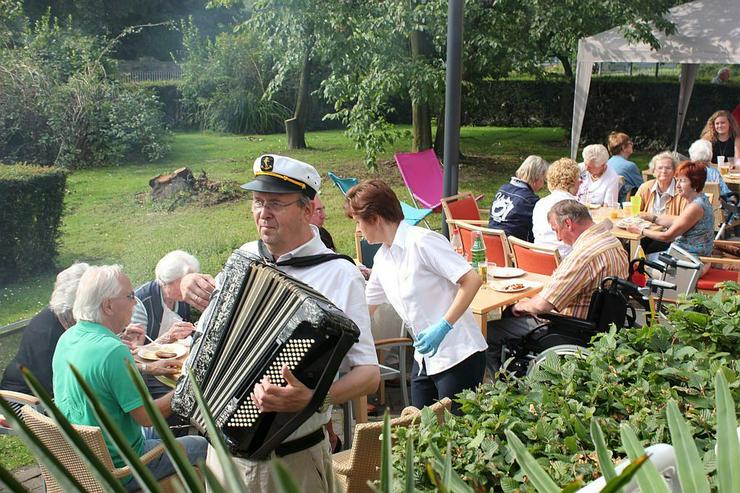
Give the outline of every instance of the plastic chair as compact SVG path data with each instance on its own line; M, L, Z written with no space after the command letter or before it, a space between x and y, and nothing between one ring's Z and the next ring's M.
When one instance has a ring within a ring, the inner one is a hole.
M702 292L716 292L719 288L719 283L730 281L740 282L740 259L733 258L713 257L699 257L700 262L712 265L707 272L698 280L697 289ZM719 249L723 247L740 248L740 242L735 241L715 240L715 249ZM726 268L715 267L721 266Z
M445 197L441 199L442 206L448 225L451 220L460 221L464 221L470 224L484 226L488 224L487 219L481 219L483 214L487 214L487 210L479 209L476 199L471 192L462 192L458 194L450 197Z
M53 420L28 406L24 406L21 410L21 417L36 436L44 445L79 482L89 492L101 492L105 491L88 469L84 462L66 440ZM130 466L116 468L113 464L112 459L105 443L101 429L95 426L71 425L74 429L106 467L112 472L113 476L120 479L131 474ZM47 469L40 463L40 467L46 486L47 493L63 492L61 487ZM141 461L145 464L164 453L164 446L160 445L141 456ZM170 487L170 481L178 479L175 474L160 481L165 491L176 491Z
M428 228L430 226L426 222L426 217L433 212L431 209L422 209L414 207L402 201L399 201L401 206L404 217L404 221L415 226L424 220ZM343 179L330 171L326 173L344 196L351 188L359 183L358 179L352 177Z
M557 249L530 243L509 235L508 240L513 252L514 262L516 266L528 272L546 275L551 275L559 265L561 260L559 252Z
M469 261L472 260L472 235L473 231L477 231L481 232L486 248L486 255L487 261L496 263L497 266L508 267L512 265L512 254L506 234L503 230L493 229L474 225L464 221L448 221L452 227L456 227L459 231L466 257Z
M416 207L422 207L431 209L436 212L441 211L441 200L443 196L443 171L433 148L414 153L396 153L394 156L401 175Z
M330 170L327 174L333 183L338 187L342 194L346 196L346 194L349 190L349 189L358 184L359 181L355 178L341 178L333 173Z
M368 481L375 481L379 480L380 454L380 438L383 428L383 421L368 423L361 423L356 426L354 443L351 449L340 452L332 456L334 471L343 491L355 493L368 493L374 491L367 485ZM407 407L402 412L401 416L391 420L391 427L406 427L416 425L421 419L420 411L414 407ZM429 407L437 414L438 421L443 422L445 409L449 410L451 406L450 398L445 398Z

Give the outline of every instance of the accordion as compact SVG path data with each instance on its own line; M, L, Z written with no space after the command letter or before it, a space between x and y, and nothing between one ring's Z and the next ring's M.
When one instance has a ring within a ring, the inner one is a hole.
M212 295L211 310L201 323L202 335L194 344L185 366L190 368L214 419L231 453L236 456L256 460L264 459L320 407L334 379L344 355L359 338L359 329L349 318L322 295L307 285L281 272L262 258L237 250L231 255L222 272L222 286ZM260 412L250 397L254 387L266 375L274 385L285 385L281 370L286 364L301 382L315 391L307 407L296 413ZM202 411L196 404L190 376L187 372L178 382L171 404L174 413L187 420L201 432L206 433Z

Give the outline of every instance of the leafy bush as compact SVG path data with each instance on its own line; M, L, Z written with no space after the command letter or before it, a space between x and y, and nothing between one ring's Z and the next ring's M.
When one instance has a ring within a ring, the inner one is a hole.
M264 54L258 37L252 32L245 30L233 34L227 33L220 34L214 42L203 40L192 23L183 23L183 44L186 56L182 65L183 77L181 84L182 102L186 112L188 121L205 129L243 134L248 133L267 133L280 131L289 113L288 109L265 93L271 76L271 65Z
M164 124L161 106L150 90L123 87L108 78L114 64L107 54L113 43L106 45L102 39L82 35L74 29L62 27L47 15L23 33L23 45L0 50L0 159L9 162L27 161L42 164L55 164L71 167L87 167L120 162L124 159L158 159L168 152L168 130Z
M50 267L56 256L66 179L65 173L60 170L35 166L21 165L0 165L0 229L2 236L0 243L0 283Z
M581 138L584 143L605 142L608 132L618 129L629 134L639 148L655 150L672 148L675 132L679 85L675 79L638 77L628 78L603 78L592 79ZM525 80L510 79L484 82L473 86L464 85L463 110L463 123L474 125L523 126L553 126L570 129L573 109L573 83L560 79ZM719 86L706 83L697 83L693 91L682 134L681 145L685 147L698 138L708 117L718 109L732 110L737 103L737 86Z
M526 491L523 473L513 460L504 432L509 429L522 438L530 451L558 484L566 484L581 475L587 481L597 476L597 466L588 429L591 418L597 418L604 431L607 446L615 450L620 448L619 426L628 422L643 443L659 443L668 441L668 429L664 409L670 399L677 400L681 411L695 431L695 442L704 455L704 464L708 473L714 472L713 440L716 417L712 412L714 395L713 375L721 368L729 382L734 401L740 403L740 365L736 343L725 353L729 341L740 336L740 321L737 298L740 286L734 283L713 297L697 297L691 302L710 312L710 317L723 320L703 326L681 326L676 314L671 317L677 327L667 324L601 334L595 338L589 356L549 358L527 378L499 380L462 393L458 396L464 416L450 416L443 427L432 419L422 419L420 428L398 429L398 445L394 447L394 462L399 471L403 460L405 439L414 440L414 474L418 489L433 489L423 466L434 457L434 446L441 450L451 444L454 470L469 484L485 489L497 485L504 491ZM719 341L716 346L706 344L707 340Z

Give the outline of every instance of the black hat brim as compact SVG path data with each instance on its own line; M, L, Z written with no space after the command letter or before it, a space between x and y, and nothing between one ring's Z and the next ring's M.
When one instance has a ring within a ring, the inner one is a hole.
M276 177L263 175L264 176L258 176L252 181L241 185L241 188L246 190L269 193L303 193L310 198L315 197L315 190L307 185L303 188L288 181Z

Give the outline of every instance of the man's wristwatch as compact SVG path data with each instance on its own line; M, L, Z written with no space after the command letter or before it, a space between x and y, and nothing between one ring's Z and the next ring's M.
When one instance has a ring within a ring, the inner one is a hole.
M146 363L142 363L140 368L141 372L146 372L147 368L147 364Z

